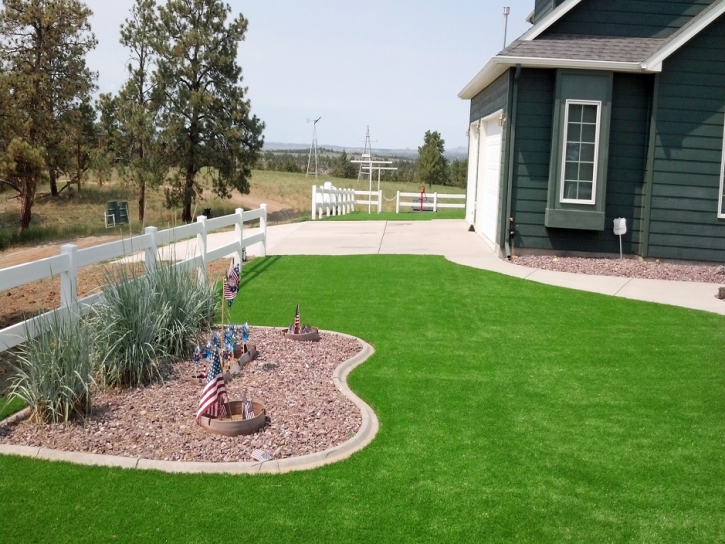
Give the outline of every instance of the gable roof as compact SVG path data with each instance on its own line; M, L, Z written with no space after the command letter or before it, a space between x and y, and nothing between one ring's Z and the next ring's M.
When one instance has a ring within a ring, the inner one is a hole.
M461 91L458 95L461 99L471 99L513 66L519 65L529 67L554 68L573 68L594 70L627 71L654 73L662 70L662 62L719 17L725 13L725 0L715 0L668 38L641 38L553 34L540 35L583 0L566 0L510 45L491 59Z

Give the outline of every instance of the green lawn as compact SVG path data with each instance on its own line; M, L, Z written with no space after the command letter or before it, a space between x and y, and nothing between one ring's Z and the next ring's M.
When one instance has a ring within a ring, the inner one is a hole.
M4 397L0 397L0 421L7 417L19 411L25 407L25 405L23 401L16 397L12 397L8 398Z
M438 256L374 256L342 257L272 257L255 260L244 269L242 290L232 309L237 321L279 326L289 323L299 300L303 321L362 337L375 346L376 354L352 373L349 384L378 414L381 432L369 446L344 462L308 472L263 476L178 475L36 461L14 457L0 457L1 542L23 542L473 542L712 542L725 540L725 320L722 316L557 288L455 265Z

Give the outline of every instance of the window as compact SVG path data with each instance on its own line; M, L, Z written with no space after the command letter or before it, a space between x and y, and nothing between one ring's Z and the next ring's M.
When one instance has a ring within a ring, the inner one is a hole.
M552 119L552 129L547 200L544 224L549 228L601 231L605 229L605 215L607 188L610 120L612 106L613 72L580 70L557 70Z
M565 144L562 155L562 173L560 202L565 203L595 204L596 178L598 151L598 130L600 119L600 102L566 100L566 106L564 127L565 131L564 138Z
M725 218L725 129L724 127L723 144L723 154L721 166L721 173L719 197L718 218Z

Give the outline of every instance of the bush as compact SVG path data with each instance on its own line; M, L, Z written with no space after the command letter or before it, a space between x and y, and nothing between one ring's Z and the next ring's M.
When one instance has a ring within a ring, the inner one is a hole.
M98 358L99 382L105 386L136 386L153 381L160 376L158 363L166 359L178 358L188 353L203 330L209 327L214 315L214 287L199 284L194 276L175 267L158 264L143 275L120 266L115 275L107 271L104 281L103 296L94 307L93 321L100 353Z
M75 415L84 416L91 411L92 361L92 334L87 322L81 319L63 319L58 312L54 312L48 317L42 318L40 325L46 332L20 345L11 362L12 372L8 396L18 398L33 408L36 421L66 422ZM30 336L28 328L25 335Z

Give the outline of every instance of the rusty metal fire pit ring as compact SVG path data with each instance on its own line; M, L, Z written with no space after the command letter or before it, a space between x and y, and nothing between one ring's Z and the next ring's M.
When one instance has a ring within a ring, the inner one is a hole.
M216 434L227 436L235 436L252 434L264 426L266 419L266 411L264 405L257 402L253 402L254 411L255 417L244 420L221 419L205 416L200 417L197 422L205 431ZM237 415L241 414L243 410L242 401L230 401L229 405L232 415Z
M315 327L311 327L311 332L307 333L301 333L297 334L288 332L290 330L284 330L283 333L285 338L298 341L320 341L321 339L318 329Z

